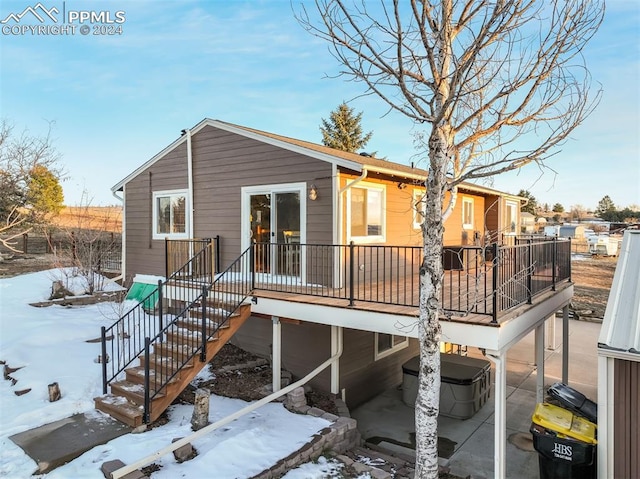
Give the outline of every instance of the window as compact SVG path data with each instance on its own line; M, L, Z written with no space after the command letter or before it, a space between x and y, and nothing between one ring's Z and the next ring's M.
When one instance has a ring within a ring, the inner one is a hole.
M468 229L474 229L474 202L472 198L466 198L466 197L462 199L462 218L463 228Z
M377 241L384 241L384 216L385 190L383 186L370 184L365 186L362 183L349 189L348 210L348 235L352 240Z
M516 202L506 201L506 229L507 233L516 233L517 223L517 218L518 206Z
M170 191L154 192L153 197L153 239L176 238L186 238L188 234L187 229L187 192L183 190L178 191Z
M382 333L375 333L375 360L377 360L387 356L405 348L408 347L408 338L404 336L399 336Z
M413 229L420 229L425 217L425 211L426 213L424 197L425 195L425 190L413 190L413 203L412 207L413 213Z

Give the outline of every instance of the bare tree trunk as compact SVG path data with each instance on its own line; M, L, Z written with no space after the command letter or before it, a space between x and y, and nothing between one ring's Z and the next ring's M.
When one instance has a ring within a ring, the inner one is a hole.
M439 346L441 331L439 320L440 300L442 277L443 203L446 187L447 144L444 130L434 127L429 142L430 169L426 184L425 208L426 214L423 226L424 258L420 273L420 311L419 330L420 352L419 392L417 397L415 417L416 427L416 461L415 478L438 478L437 423L439 411L440 383L440 350Z

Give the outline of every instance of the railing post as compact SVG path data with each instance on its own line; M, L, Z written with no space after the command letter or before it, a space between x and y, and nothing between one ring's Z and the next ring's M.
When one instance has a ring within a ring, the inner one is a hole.
M499 249L497 243L493 243L492 247L493 251L493 262L492 285L492 289L493 293L492 298L493 305L492 318L492 323L497 323L498 311L498 286L499 264L499 260L498 253Z
M572 240L570 236L568 240L569 242L569 250L568 259L569 257L568 264L568 279L570 283L571 281L571 246Z
M557 255L557 239L555 236L552 241L553 241L552 254L552 291L556 291L556 285L557 277L556 279Z
M257 243L253 242L250 244L249 251L249 273L251 276L251 290L255 290L255 248L257 247Z
M103 385L103 394L107 394L107 355L106 350L107 352L106 343L106 329L103 325L101 328L101 352ZM117 336L114 336L113 341L117 340Z
M355 246L352 240L349 245L350 256L349 265L349 276L350 274L349 283L349 306L354 306L354 280L355 260L354 256Z
M215 258L214 269L214 273L219 272L220 270L220 235L216 235L214 239L215 242L214 247Z
M532 284L533 275L532 252L532 243L529 238L527 241L527 304L532 304Z
M158 316L159 326L158 333L162 331L163 327L163 282L162 280L158 280ZM160 341L162 341L162 338L160 338Z
M207 344L208 340L207 329L207 320L206 316L207 310L207 294L208 296L207 286L202 286L202 294L201 327L202 341L200 359L201 362L205 362L207 355Z
M168 238L165 238L165 279L168 279L170 275L169 274L169 247Z
M145 338L145 363L144 390L144 406L143 421L145 424L150 422L150 358L149 360L150 352L150 339L147 335Z

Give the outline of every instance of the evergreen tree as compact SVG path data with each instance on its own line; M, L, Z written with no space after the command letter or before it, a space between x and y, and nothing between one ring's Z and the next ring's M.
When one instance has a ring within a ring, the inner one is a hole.
M530 213L536 216L537 208L537 201L535 197L527 190L520 189L518 196L522 197L527 199L528 201L526 205L522 206L521 211Z
M595 211L596 216L605 219L604 217L609 215L611 213L616 211L616 207L610 197L606 194L599 202Z
M562 204L558 203L555 203L553 206L552 211L558 213L563 213L565 210Z
M369 142L373 132L363 133L361 125L362 112L355 114L353 108L349 108L344 101L338 106L336 110L332 111L328 120L323 118L320 128L323 137L322 142L325 146L353 153L363 148Z

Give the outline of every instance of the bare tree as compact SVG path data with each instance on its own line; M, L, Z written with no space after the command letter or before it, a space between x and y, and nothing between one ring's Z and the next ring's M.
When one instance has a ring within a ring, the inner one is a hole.
M50 123L48 135L43 137L33 136L26 130L19 136L14 134L12 124L7 120L1 120L0 128L0 232L3 236L0 240L0 244L12 251L17 252L15 239L34 227L45 224L51 215L57 213L61 209L63 201L62 189L59 183L63 175L63 171L58 165L59 155L52 144Z
M478 180L535 163L542 169L549 168L544 162L555 154L569 135L594 109L600 97L600 91L590 97L591 79L581 51L603 21L604 5L600 0L560 0L545 2L530 0L421 0L347 4L341 0L316 0L313 14L302 6L296 18L308 32L328 42L332 53L342 67L340 73L344 78L364 83L366 94L377 96L394 110L425 126L415 137L416 147L427 156L426 209L423 226L424 260L420 273L421 294L419 324L420 358L419 391L416 407L416 478L437 477L437 424L440 382L439 345L441 330L439 321L441 284L443 275L442 258L443 224L455 205L458 185L463 181Z
M577 205L572 205L570 209L570 217L571 221L576 221L579 223L581 223L587 213L587 210L583 205L579 204L575 204Z
M105 278L102 274L104 270L105 262L113 252L120 252L120 236L112 234L110 226L119 219L114 217L118 212L107 209L97 215L92 213L91 200L86 189L82 194L80 202L74 209L72 221L63 231L70 246L68 250L56 251L58 268L63 275L68 276L81 277L87 294L102 290ZM69 268L64 266L69 264L73 265Z

